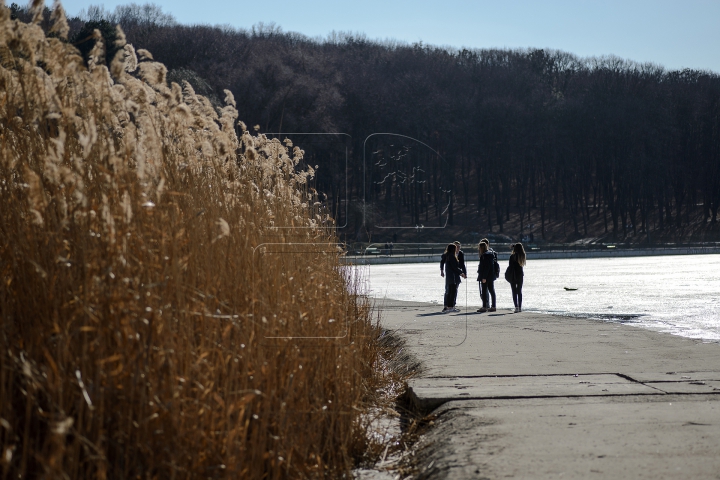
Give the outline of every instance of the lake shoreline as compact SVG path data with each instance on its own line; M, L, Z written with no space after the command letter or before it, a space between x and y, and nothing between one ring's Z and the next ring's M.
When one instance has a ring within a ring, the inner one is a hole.
M604 258L638 257L649 256L720 254L720 246L691 246L687 247L628 248L583 249L579 248L556 250L527 250L527 260L540 259ZM343 263L351 265L367 265L439 262L440 254L386 254L349 256L343 257ZM499 260L507 260L509 256L509 247L501 245L496 247ZM478 255L474 248L464 248L466 261L478 261Z
M523 291L523 306L526 311L568 317L598 319L606 322L627 324L665 333L712 342L720 342L720 254L700 255L667 255L663 257L637 257L562 259L530 259L526 267ZM362 265L356 267L368 295L404 301L429 302L442 310L445 281L440 275L439 261L429 263ZM460 284L457 301L459 308L478 308L482 302L475 273L478 261L467 260L468 278ZM498 308L512 308L513 304L510 286L502 277L495 282ZM507 264L507 260L501 260L501 271Z

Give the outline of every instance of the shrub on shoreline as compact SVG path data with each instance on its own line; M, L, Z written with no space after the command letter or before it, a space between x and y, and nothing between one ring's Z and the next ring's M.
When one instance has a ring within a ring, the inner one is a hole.
M66 40L67 26L61 6L55 2L52 35L46 37L39 25L11 20L7 7L0 6L0 275L0 467L3 477L113 478L152 477L309 478L346 474L364 447L360 413L377 380L372 368L379 350L370 341L376 333L354 279L340 267L330 220L307 183L314 171L297 169L303 152L290 144L251 135L242 123L236 135L237 113L230 92L219 112L189 85L166 84L166 69L144 50L135 51L118 29L117 54L107 68L102 60L107 48L98 40L87 65Z

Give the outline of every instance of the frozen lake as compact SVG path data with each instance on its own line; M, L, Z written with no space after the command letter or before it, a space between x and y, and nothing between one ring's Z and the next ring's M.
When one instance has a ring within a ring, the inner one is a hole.
M528 260L523 290L523 310L601 319L624 323L682 336L710 341L720 341L720 255L678 255L671 256L577 259ZM439 258L437 263L377 265L359 267L367 293L374 297L383 297L401 300L438 303L438 310L443 307L444 279L439 275ZM458 307L477 308L481 303L476 276L477 262L468 262L468 278L459 286ZM495 282L498 308L512 308L513 304L509 285L502 276L507 264L506 260L501 262L501 277ZM568 292L565 287L578 289Z

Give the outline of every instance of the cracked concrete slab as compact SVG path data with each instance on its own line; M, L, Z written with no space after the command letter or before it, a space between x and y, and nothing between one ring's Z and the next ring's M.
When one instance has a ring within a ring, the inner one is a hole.
M430 412L431 424L416 446L417 478L447 479L506 478L711 478L720 479L720 389L720 345L682 338L617 323L500 310L491 315L469 312L453 315L438 315L437 306L386 301L381 309L381 324L403 336L412 356L424 363L424 375L408 383L418 411Z
M660 395L664 391L641 383L634 382L615 374L595 374L591 375L547 375L529 376L418 378L408 382L411 393L420 408L425 411L449 401L458 400L504 398L596 396L619 395Z
M687 382L648 382L643 384L666 393L687 394L720 394L720 382L706 381L689 381Z
M504 400L456 401L445 404L436 410L434 424L418 443L416 456L420 458L418 478L447 479L555 479L559 478L626 479L720 479L720 456L718 450L720 443L720 403L699 395L689 396L664 396L644 396L641 401L632 396L553 399L539 398Z
M634 372L626 373L626 375L636 381L645 383L650 382L679 382L702 381L720 381L720 371L703 371L701 372L644 372L640 373Z

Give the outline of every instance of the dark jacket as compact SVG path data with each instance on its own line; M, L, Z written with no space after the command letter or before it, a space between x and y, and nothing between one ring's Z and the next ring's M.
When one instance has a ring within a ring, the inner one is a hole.
M464 256L464 252L460 249L457 256L460 268L463 274L467 276L467 270L465 264ZM443 253L441 257L440 268L441 272L443 272L446 261L447 254Z
M459 267L464 275L467 275L467 270L465 264L464 256L464 252L461 250L459 250L457 255L459 263Z
M490 282L495 280L494 263L494 258L493 252L487 251L480 256L480 260L478 268L478 281L485 280Z
M461 283L461 273L463 273L460 268L460 264L457 258L453 255L445 255L445 260L444 265L446 278L446 282L457 284Z
M524 273L523 268L518 262L515 254L511 254L509 261L509 266L511 274L511 283L516 284L522 285L523 281Z

